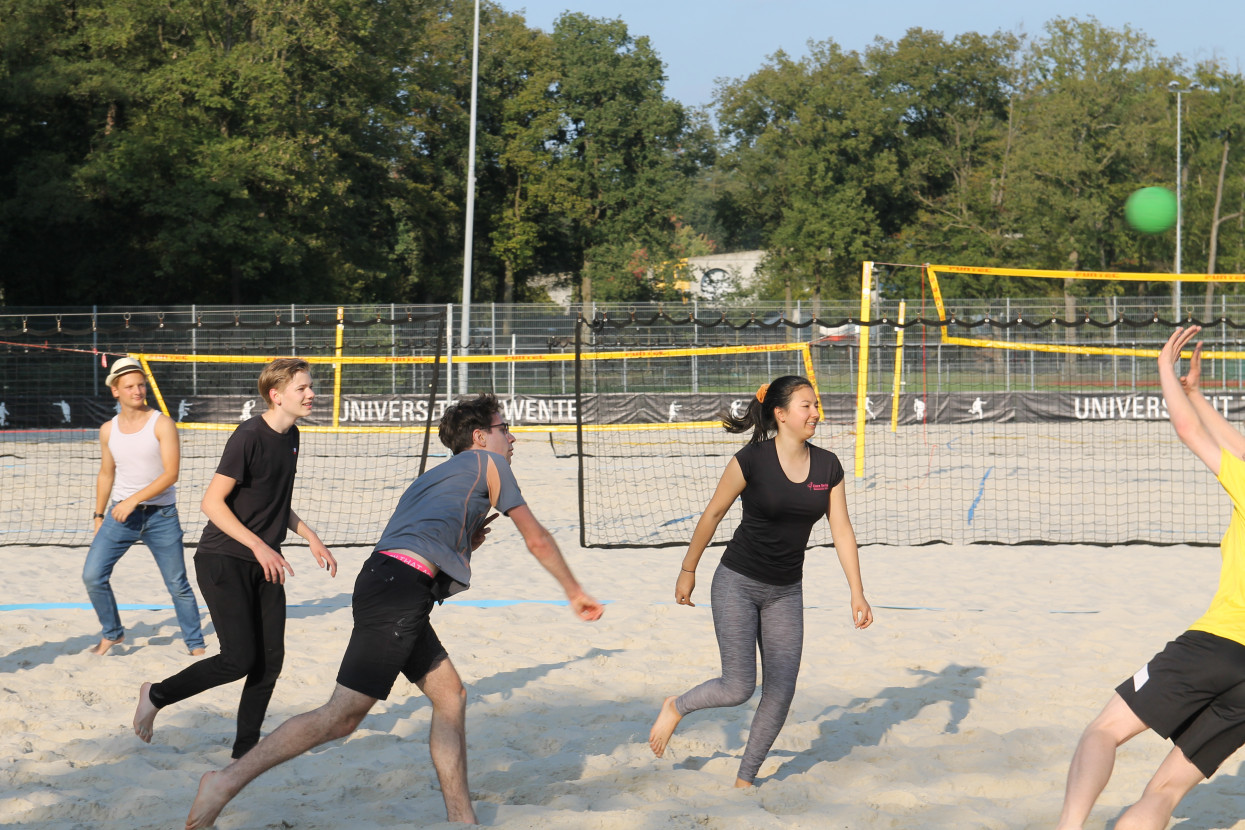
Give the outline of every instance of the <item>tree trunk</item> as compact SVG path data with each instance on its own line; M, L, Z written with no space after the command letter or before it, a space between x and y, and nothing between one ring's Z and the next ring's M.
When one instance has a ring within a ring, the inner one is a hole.
M1229 141L1225 140L1223 146L1223 151L1218 179L1210 232L1207 274L1215 274L1216 265L1217 241L1220 214L1229 150ZM1215 282L1206 282L1203 321L1209 321L1213 313L1213 296L1215 288Z
M507 309L502 322L502 334L509 337L511 328L510 313L510 307L513 302L514 292L514 271L512 261L506 260L504 266L503 303L506 305Z
M784 298L785 304L784 319L790 321L793 317L792 294L790 277L784 282ZM790 340L791 328L784 326L787 340Z

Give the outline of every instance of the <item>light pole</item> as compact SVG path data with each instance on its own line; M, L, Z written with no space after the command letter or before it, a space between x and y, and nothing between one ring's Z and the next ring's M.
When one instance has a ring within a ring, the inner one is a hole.
M480 1L476 0L474 6L474 16L468 157L467 190L465 212L464 252L461 321L461 354L465 357L469 354L470 332L469 326L471 299L473 234L475 189L476 124L477 106L480 11ZM461 362L459 369L459 395L465 395L468 390L468 362ZM447 387L452 389L452 381L447 377Z
M1182 272L1182 227L1183 223L1182 206L1182 109L1181 94L1187 92L1191 92L1200 88L1200 84L1195 82L1184 88L1179 81L1174 80L1168 83L1168 89L1176 94L1177 102L1176 168L1176 220L1175 273L1178 277ZM1177 321L1181 319L1181 298L1182 282L1177 278L1174 287L1175 316Z

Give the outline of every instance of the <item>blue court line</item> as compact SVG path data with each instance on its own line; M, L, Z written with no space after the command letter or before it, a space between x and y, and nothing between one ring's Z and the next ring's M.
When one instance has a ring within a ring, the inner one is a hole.
M564 600L461 600L449 599L446 604L466 607L485 608L504 607L523 604L540 604L562 606L567 606L568 602ZM0 611L33 610L91 610L93 605L86 603L53 602L46 603L8 604L0 605ZM119 604L118 609L127 611L142 610L172 610L174 606L167 604L153 604ZM318 608L331 609L348 608L350 604L336 605L327 605L312 603L287 605L291 608ZM611 604L607 599L601 604Z
M975 510L982 499L984 494L984 488L987 480L995 467L992 466L987 470L980 483L978 492L968 511L967 519L967 523L971 525L974 517Z

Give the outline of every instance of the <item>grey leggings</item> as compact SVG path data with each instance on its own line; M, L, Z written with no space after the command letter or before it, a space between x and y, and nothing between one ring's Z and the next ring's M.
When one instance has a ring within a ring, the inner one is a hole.
M793 698L802 653L803 623L802 582L784 586L767 585L719 565L713 576L711 591L712 613L721 656L722 676L702 683L677 698L675 705L681 716L700 709L741 705L752 696L756 683L756 649L760 646L763 675L762 694L754 716L738 774L740 780L752 782L785 721Z

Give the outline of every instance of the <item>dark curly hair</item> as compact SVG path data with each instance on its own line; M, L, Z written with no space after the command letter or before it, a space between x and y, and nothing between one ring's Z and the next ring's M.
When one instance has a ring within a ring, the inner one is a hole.
M774 414L774 408L785 408L789 405L792 395L801 388L813 388L811 382L806 378L799 376L782 376L770 382L765 392L763 402L754 396L742 417L736 418L728 412L723 414L722 423L727 432L737 434L753 430L749 444L759 443L767 439L777 432L778 426Z
M484 393L472 399L461 400L446 409L439 423L438 436L441 442L456 455L472 447L474 431L478 429L488 429L492 423L493 416L501 410L501 405L496 396L490 393Z

